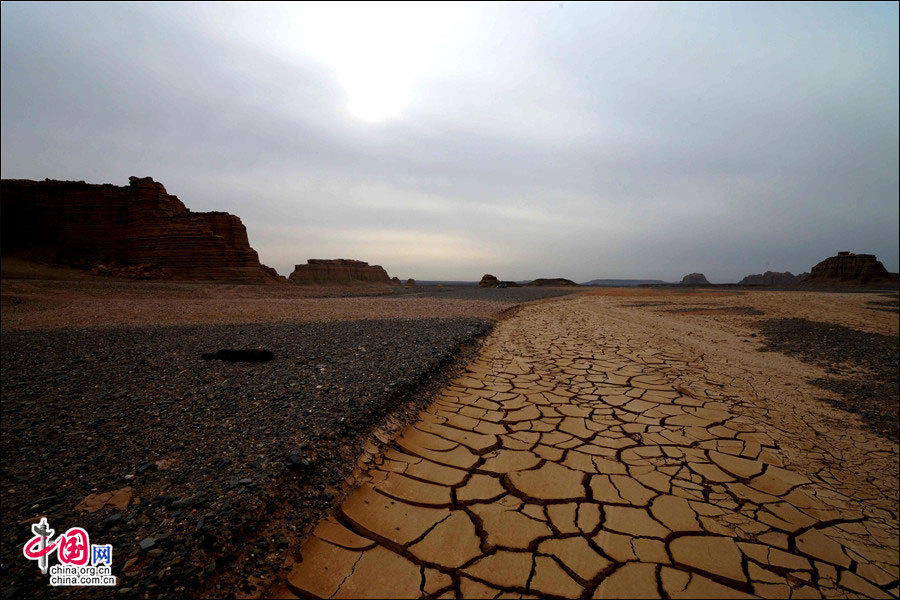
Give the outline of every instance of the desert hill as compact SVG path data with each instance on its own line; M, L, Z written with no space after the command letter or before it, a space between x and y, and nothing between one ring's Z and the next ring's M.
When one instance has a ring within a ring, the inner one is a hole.
M540 278L532 281L524 285L535 287L541 286L550 287L568 287L572 286L576 287L580 285L571 280L563 278Z

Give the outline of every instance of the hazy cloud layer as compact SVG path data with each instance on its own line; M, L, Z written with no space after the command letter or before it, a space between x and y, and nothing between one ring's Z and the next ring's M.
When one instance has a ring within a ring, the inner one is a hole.
M262 260L285 274L308 257L348 257L383 264L392 275L422 279L478 279L486 271L511 280L537 277L678 279L687 272L703 271L711 281L731 281L766 270L801 272L838 250L875 253L893 271L898 270L898 4L709 5L577 4L390 6L330 5L2 4L2 177L76 179L125 185L128 175L153 176L194 210L227 210L241 217Z

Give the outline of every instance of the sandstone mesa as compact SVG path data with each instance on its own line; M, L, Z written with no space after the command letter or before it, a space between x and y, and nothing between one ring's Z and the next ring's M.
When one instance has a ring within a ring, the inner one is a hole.
M810 274L805 272L794 276L791 272L777 272L767 271L762 274L753 274L745 276L739 283L739 285L778 286L799 284L806 280Z
M811 285L822 284L835 284L864 285L882 283L898 283L898 274L888 272L881 262L872 254L855 254L848 251L840 251L836 256L830 257L820 262L812 268L809 278L804 282Z
M710 285L710 283L707 279L704 274L700 273L692 273L684 276L681 282L682 285Z
M520 285L513 281L500 281L496 276L489 274L484 274L478 285L483 288L500 287L520 287Z
M168 194L164 186L150 178L129 177L129 186L53 180L36 181L8 179L2 181L2 254L68 266L96 267L95 273L140 278L162 278L223 281L246 283L265 283L283 280L275 270L260 263L257 252L249 245L246 229L238 217L224 212L191 212L176 196Z
M349 259L308 259L307 264L296 265L294 270L289 277L289 281L296 284L335 284L344 285L357 283L399 285L400 281L396 278L390 278L384 268L379 265L370 265L364 261Z

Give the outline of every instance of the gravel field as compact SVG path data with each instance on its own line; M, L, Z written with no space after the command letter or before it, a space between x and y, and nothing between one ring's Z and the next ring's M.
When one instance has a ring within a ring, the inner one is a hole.
M601 296L621 299L624 307L645 307L650 311L684 307L693 310L668 313L680 318L692 320L696 314L719 315L724 323L740 324L746 321L745 317L763 314L765 318L798 318L844 326L856 330L895 336L900 332L900 321L887 304L879 305L872 302L893 302L890 306L897 307L897 293L887 294L882 291L863 289L823 290L786 290L750 289L738 290L728 289L618 288L595 288L583 293L593 296ZM705 311L694 311L701 306L705 306ZM723 308L714 313L714 308Z
M882 298L888 298L888 300L875 300L867 302L867 309L888 312L896 314L900 314L900 298L898 298L898 294L883 294Z
M533 287L505 288L482 288L475 286L445 287L434 286L418 286L409 288L396 288L391 294L411 297L434 298L479 301L517 303L561 296L574 293L581 288Z
M415 414L410 402L426 403L459 358L461 350L491 329L491 321L467 318L439 319L98 328L2 332L2 418L3 593L41 598L50 589L34 565L21 560L21 546L31 534L27 524L44 514L58 532L75 525L88 529L94 542L114 544L120 595L151 596L194 590L223 571L235 571L239 578L265 577L281 566L272 563L277 549L289 545L309 521L331 506L360 451L365 436L390 414ZM223 348L263 347L274 353L275 359L262 363L235 363L200 358ZM92 493L112 492L132 488L128 507L106 505L95 512L78 512L75 507ZM287 528L273 537L255 530L265 517L277 512ZM226 564L222 556L240 557L241 565Z
M369 286L349 287L300 286L291 284L263 285L200 284L196 283L107 281L100 278L88 281L3 280L2 307L2 328L6 330L68 327L172 325L211 323L257 323L279 321L297 322L388 318L434 318L467 317L496 319L505 310L519 303L573 293L571 289L549 288L519 288L497 289L425 286L410 288Z
M893 440L898 440L898 370L898 349L900 337L860 331L837 325L798 318L764 320L759 323L759 329L766 339L767 349L797 356L803 360L823 367L837 376L815 379L811 383L840 394L842 399L837 401L822 399L842 409L858 414L871 429Z

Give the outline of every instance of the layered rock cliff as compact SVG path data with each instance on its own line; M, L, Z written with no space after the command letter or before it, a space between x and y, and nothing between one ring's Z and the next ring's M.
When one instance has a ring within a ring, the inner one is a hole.
M692 273L684 276L681 282L682 285L708 285L710 284L703 273Z
M51 263L87 267L116 264L122 273L121 266L141 266L141 271L175 279L228 281L246 283L262 283L283 280L273 269L260 264L257 252L250 247L245 227L238 217L224 212L191 212L176 196L168 194L164 186L150 178L129 177L129 186L87 184L82 181L59 181L3 180L0 201L2 208L2 252Z
M391 279L383 267L378 265L370 265L364 261L348 259L308 259L307 264L295 266L295 270L290 274L289 279L292 283L328 285L328 284L345 285L364 283L369 284L377 284L400 285L399 279Z
M802 273L798 275L794 275L790 272L777 272L767 271L762 274L754 274L744 277L739 283L739 285L770 286L778 286L795 285L804 281L809 277L810 273Z
M881 262L877 260L875 255L869 254L855 254L848 251L841 251L835 256L827 258L813 267L808 278L805 283L812 284L834 284L865 285L881 283L896 283L898 279L898 274L888 272Z

